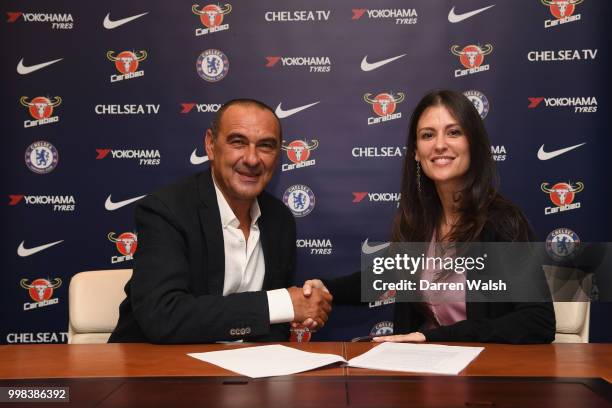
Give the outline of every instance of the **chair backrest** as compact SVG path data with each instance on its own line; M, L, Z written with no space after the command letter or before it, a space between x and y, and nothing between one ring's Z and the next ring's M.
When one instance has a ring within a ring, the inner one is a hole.
M589 343L589 338L590 302L553 302L556 318L556 324L555 343Z
M85 343L106 343L118 321L119 315L119 305L125 299L124 286L131 277L133 269L118 269L116 270L104 270L81 272L72 277L69 288L69 318L68 343L74 344Z
M593 288L593 275L577 268L559 266L555 265L543 265L543 269L552 297L556 318L556 324L555 343L588 343L589 339L590 299Z

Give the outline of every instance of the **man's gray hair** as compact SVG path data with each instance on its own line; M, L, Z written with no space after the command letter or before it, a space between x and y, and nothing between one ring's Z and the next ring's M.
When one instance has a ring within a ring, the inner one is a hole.
M261 108L261 109L270 111L273 115L277 122L279 130L279 137L282 142L282 129L280 120L277 116L272 108L266 104L260 101L254 99L244 98L239 98L237 99L233 99L224 103L221 107L215 114L212 119L210 127L212 134L213 139L216 139L224 112L232 105L251 106L255 106Z

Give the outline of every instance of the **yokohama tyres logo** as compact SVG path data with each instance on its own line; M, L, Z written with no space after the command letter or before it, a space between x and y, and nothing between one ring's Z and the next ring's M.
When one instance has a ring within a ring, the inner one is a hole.
M184 102L180 103L181 108L180 113L187 114L191 112L204 113L215 113L221 108L222 104L207 104L189 103ZM192 110L195 108L195 111Z
M369 19L381 19L390 20L399 25L408 25L417 24L417 17L418 17L416 9L352 9L352 16L351 20L359 20L365 16Z
M593 96L589 97L528 97L529 104L527 108L532 109L542 106L546 108L573 108L573 113L593 113L597 112L598 103L596 97ZM544 102L543 106L540 104Z
M73 16L69 13L54 13L32 12L25 12L18 11L14 12L6 12L7 16L6 23L16 23L21 17L23 22L28 23L50 23L52 29L72 29L74 25L74 21Z
M331 72L331 59L327 56L300 56L294 57L272 56L266 56L266 63L265 67L270 68L277 67L277 66L290 68L295 67L299 68L302 67L306 68L311 73L324 73Z
M393 193L385 192L381 193L377 192L373 193L367 192L352 192L353 198L352 203L360 203L365 199L370 202L395 202L399 203L401 195L400 193Z
M16 206L23 202L26 206L48 205L53 207L53 211L74 211L76 206L75 197L71 195L65 195L61 196L57 195L24 195L22 194L18 195L12 194L8 196L9 198L8 206Z
M132 159L137 160L139 165L152 166L156 166L160 164L161 160L161 154L159 150L155 149L96 149L97 157L96 155L96 160L102 160L109 156L113 159Z
M333 251L333 245L331 239L327 238L309 238L305 239L296 239L296 247L299 249L309 250L309 255L331 255Z

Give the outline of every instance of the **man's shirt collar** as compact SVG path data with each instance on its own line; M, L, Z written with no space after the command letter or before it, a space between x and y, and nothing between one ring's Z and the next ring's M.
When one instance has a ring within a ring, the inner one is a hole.
M231 226L235 228L239 228L239 221L218 186L213 174L213 182L215 189L219 209L220 213L221 223L222 227ZM261 211L257 199L255 199L250 209L251 221L251 227L255 226L258 220L261 215Z

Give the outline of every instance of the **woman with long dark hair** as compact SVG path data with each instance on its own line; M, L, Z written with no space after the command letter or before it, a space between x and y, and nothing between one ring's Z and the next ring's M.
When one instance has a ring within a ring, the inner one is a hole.
M499 194L496 169L490 150L490 144L482 119L470 101L460 93L447 90L438 90L426 94L417 105L411 117L402 176L401 197L391 236L393 242L469 243L474 242L527 242L532 234L529 224L520 209ZM555 316L551 302L518 303L498 302L469 303L461 293L461 301L437 303L415 302L395 303L394 332L398 335L377 337L373 341L448 341L518 343L549 343L555 338ZM338 303L356 303L360 292L359 273L342 278L323 281ZM305 282L313 286L323 285L318 279Z

